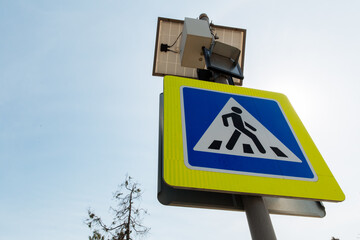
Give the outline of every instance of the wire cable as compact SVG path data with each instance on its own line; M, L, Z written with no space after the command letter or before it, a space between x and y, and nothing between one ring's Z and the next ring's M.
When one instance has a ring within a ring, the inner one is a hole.
M179 38L182 34L182 32L180 32L180 33L173 44L168 47L169 48L173 47L175 45Z

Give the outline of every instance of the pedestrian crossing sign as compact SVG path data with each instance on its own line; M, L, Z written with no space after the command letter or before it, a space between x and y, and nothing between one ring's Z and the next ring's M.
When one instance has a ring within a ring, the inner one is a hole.
M165 76L164 81L164 149L163 176L166 183L173 187L191 189L261 195L278 196L330 201L343 201L345 197L336 181L316 147L287 98L282 94L221 84L170 76Z

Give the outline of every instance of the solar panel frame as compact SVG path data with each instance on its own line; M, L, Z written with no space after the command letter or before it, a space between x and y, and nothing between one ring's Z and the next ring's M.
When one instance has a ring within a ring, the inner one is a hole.
M175 44L171 49L178 52L180 48L181 37L176 41L177 38L182 31L184 22L183 20L171 19L170 18L158 17L156 38L155 45L153 68L152 76L159 76L172 75L197 79L197 72L195 68L182 67L181 65L180 54L169 51L165 52L161 52L160 49L161 43L170 45ZM240 49L239 65L244 73L245 41L246 43L246 29L236 28L217 25L212 24L211 26L219 37L218 41L231 45ZM242 81L239 79L234 79L235 85L242 85Z

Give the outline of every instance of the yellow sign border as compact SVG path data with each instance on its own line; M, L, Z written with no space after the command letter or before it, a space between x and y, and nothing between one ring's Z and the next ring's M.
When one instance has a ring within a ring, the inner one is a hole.
M164 76L164 118L163 173L164 181L169 185L176 188L181 188L234 193L288 197L338 202L344 200L345 196L328 167L295 111L285 95L278 93L228 85L172 76ZM182 129L181 104L180 88L186 86L228 93L272 99L277 101L281 106L284 112L311 164L318 177L316 182L288 179L254 176L197 170L187 168L184 162L184 155Z

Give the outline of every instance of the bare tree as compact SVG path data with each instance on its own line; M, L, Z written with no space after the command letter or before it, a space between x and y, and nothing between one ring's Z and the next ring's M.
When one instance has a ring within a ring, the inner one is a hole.
M104 221L91 210L88 210L88 218L84 221L92 231L93 229L93 235L89 236L89 240L110 240L133 240L132 235L145 235L150 229L142 224L142 218L143 214L147 214L147 211L136 206L135 202L140 200L142 193L138 183L134 182L130 176L127 176L124 182L120 185L118 190L114 193L113 197L117 204L116 208L110 207L110 210L113 215L113 221L109 224L105 224Z

